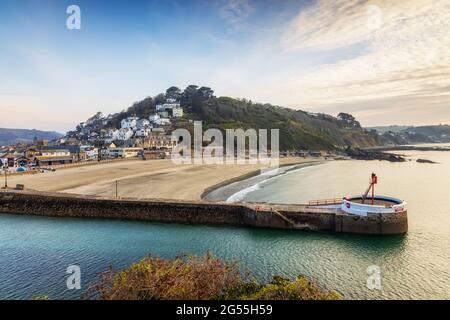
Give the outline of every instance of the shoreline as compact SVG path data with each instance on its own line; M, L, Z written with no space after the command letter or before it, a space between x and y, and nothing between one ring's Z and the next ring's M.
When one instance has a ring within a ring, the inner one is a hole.
M261 170L256 170L245 175L224 181L216 185L206 188L201 197L202 200L211 201L223 201L233 203L239 202L237 201L228 201L229 198L247 189L257 185L262 182L278 177L293 171L313 166L320 165L333 160L319 160L315 161L308 161L300 163L288 164L283 164L277 167L267 171L267 173L277 170L275 174L266 176ZM248 181L253 178L257 178L261 176L261 180L257 179L253 179L256 181ZM286 168L286 170L279 172L281 168Z
M259 164L199 165L190 164L176 165L169 159L161 160L139 161L135 160L110 163L94 166L85 166L47 172L31 175L15 175L8 178L9 187L15 187L17 183L24 185L26 190L33 190L41 192L53 192L112 198L116 197L116 187L118 197L128 197L140 199L159 199L196 201L204 199L207 194L216 189L235 182L244 180L258 175L269 169L268 165ZM280 159L280 164L278 168L312 162L319 162L319 159L311 158L304 158L291 157Z

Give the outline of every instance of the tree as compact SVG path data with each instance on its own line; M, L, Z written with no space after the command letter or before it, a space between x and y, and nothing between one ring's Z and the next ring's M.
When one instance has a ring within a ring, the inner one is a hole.
M179 100L181 96L182 92L181 91L178 87L172 86L166 90L166 98L169 98Z
M209 98L213 97L214 92L211 88L207 87L201 87L198 91L199 98L202 100L208 100Z
M198 87L197 85L188 85L190 86L186 87L182 94L183 98L190 99L194 98L197 95Z
M164 94L158 94L154 99L154 103L155 105L159 104L163 104L165 102L166 98Z
M355 117L350 114L344 113L339 113L339 115L337 117L339 126L343 128L357 129L361 129L361 125L360 124L355 118Z

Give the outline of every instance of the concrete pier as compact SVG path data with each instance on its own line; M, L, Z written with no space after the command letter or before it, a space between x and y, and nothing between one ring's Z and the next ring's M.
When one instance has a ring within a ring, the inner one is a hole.
M175 201L154 199L150 200L125 198L118 199L58 193L51 193L32 191L0 190L0 213L5 213L44 216L64 217L126 219L170 223L201 224L229 225L238 226L320 231L328 231L363 234L385 235L406 233L408 228L407 213L375 215L364 217L345 214L338 209L313 208L306 205L287 205L260 203L236 204L201 201Z

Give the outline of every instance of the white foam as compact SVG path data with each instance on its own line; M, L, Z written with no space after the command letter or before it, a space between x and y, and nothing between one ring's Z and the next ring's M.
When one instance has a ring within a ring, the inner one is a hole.
M226 202L238 202L244 199L246 195L247 195L250 193L260 189L260 183L257 183L253 185L243 189L235 193L229 197L227 198Z
M258 177L265 176L270 176L270 177L256 183L237 192L232 195L226 199L226 202L239 202L243 200L247 195L258 190L260 190L262 185L272 180L283 176L292 173L301 171L308 168L313 166L307 166L296 169L289 170L290 168L294 168L299 165L293 165L288 167L279 168L261 173Z

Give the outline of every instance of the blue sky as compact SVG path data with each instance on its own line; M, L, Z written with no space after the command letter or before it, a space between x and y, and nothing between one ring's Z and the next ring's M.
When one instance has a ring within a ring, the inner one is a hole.
M226 95L314 111L323 111L333 114L343 111L354 113L365 125L450 123L449 84L444 75L450 65L444 57L448 56L448 0L435 2L431 8L425 0L398 1L395 5L385 0L377 1L383 20L371 28L370 19L379 17L371 8L371 1L338 0L333 2L320 0L300 1L239 0L195 1L114 1L0 0L0 127L18 127L67 131L97 111L107 114L120 111L146 96L155 95L173 84L182 88L190 84L211 86L218 95ZM66 25L66 8L73 3L81 8L81 30L67 30ZM406 22L409 27L398 31Z

